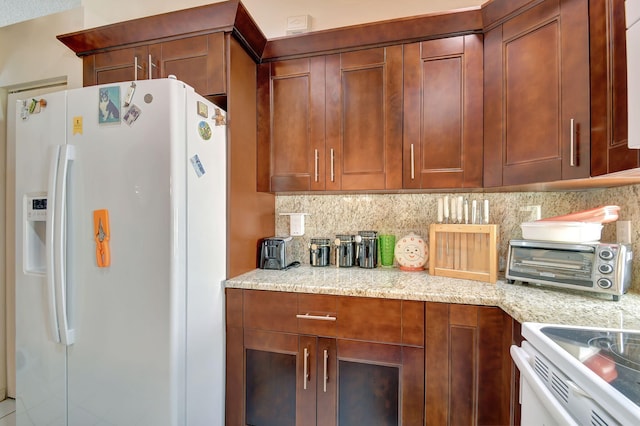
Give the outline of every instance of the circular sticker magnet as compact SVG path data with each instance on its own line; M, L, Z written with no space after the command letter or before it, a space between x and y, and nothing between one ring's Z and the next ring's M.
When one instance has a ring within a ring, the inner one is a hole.
M210 139L212 135L212 131L210 126L207 122L203 121L201 121L198 126L198 130L200 135L204 140L208 140Z

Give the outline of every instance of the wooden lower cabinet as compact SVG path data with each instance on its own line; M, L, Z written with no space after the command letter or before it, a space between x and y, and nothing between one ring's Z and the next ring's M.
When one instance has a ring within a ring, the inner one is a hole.
M496 425L519 424L517 400L517 377L509 353L509 346L516 340L517 322L497 307L281 292L227 289L227 366L226 425L286 426L341 425Z
M512 365L509 350L512 339L511 329L512 325L511 318L500 309L495 307L438 303L427 302L425 309L425 329L426 333L425 358L426 425L500 425L513 424L510 406L511 401Z
M423 337L416 341L416 330L421 330L424 323L424 304L420 302L350 297L314 295L227 289L227 425L281 426L292 425L424 425L424 347L403 343L403 333L411 341L422 343ZM361 325L369 323L371 333L369 339ZM372 308L381 308L380 312L365 312ZM241 386L236 382L241 377Z

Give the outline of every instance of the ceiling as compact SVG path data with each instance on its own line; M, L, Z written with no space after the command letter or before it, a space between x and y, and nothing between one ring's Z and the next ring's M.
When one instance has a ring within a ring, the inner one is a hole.
M311 31L315 31L369 22L413 16L480 5L487 0L398 0L394 1L384 0L324 0L320 2L313 0L241 0L268 39L286 35L288 17L310 16ZM101 25L174 10L222 1L217 0L138 0L132 4L129 0L113 0L106 2L102 0L0 0L0 27L67 10L83 5L94 21L88 20L88 27L93 27L96 21Z

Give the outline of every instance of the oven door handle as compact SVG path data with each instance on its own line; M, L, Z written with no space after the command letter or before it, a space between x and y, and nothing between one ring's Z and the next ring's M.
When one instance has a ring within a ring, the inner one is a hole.
M513 344L510 349L511 356L513 360L520 372L521 380L526 380L529 385L533 390L535 394L551 416L560 424L579 426L576 422L554 396L538 376L531 365L530 356L524 349ZM520 402L522 405L522 389L520 390Z

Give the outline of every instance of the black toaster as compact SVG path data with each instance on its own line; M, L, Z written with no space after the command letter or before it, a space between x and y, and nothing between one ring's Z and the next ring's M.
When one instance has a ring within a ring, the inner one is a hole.
M260 242L258 250L258 268L263 269L279 270L286 269L294 265L298 262L287 263L289 259L289 245L293 237L287 236L289 237L270 237L262 239Z

